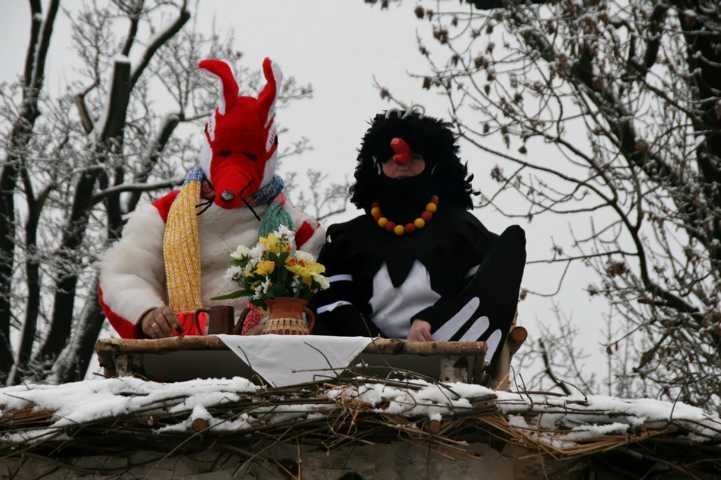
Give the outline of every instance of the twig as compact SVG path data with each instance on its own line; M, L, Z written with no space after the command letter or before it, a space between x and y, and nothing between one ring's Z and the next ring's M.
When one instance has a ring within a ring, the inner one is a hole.
M107 188L95 194L92 199L92 203L96 204L101 202L110 196L126 192L148 192L177 186L183 183L183 178L176 178L170 180L149 184L123 184Z
M544 370L548 376L554 383L557 386L563 391L565 395L570 395L571 393L570 389L566 386L564 382L560 381L553 372L550 362L547 350L544 343L542 339L537 340L541 349L542 357L545 369Z

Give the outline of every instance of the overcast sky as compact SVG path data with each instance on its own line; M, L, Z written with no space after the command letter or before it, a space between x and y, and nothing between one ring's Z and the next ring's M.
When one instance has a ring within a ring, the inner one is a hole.
M419 80L410 78L408 72L425 72L425 59L417 52L416 33L427 38L429 31L428 23L418 21L412 11L416 3L408 0L383 12L377 5L372 7L359 0L330 0L298 1L286 0L224 1L200 2L202 10L197 13L200 26L210 29L213 22L220 33L232 30L246 65L259 68L263 57L269 56L279 64L286 75L295 76L299 82L313 84L314 96L312 100L295 103L279 115L279 122L290 129L293 135L309 137L314 149L283 168L302 171L308 168L325 169L338 179L352 174L359 142L370 118L390 105L382 100L373 85L373 76L404 100L422 104L429 114L447 117L444 99L421 89ZM583 332L582 341L586 349L597 351L601 336L601 313L608 310L602 301L591 301L583 289L594 279L591 271L579 264L569 270L562 293L555 297L565 313L574 318ZM21 70L28 34L29 16L27 2L18 0L4 1L0 24L3 40L0 44L0 81L13 81ZM59 14L49 58L49 85L53 91L62 91L65 80L73 74L67 66L72 60L68 20ZM565 238L567 218L541 217L523 226L527 230L529 260L546 257L550 251L550 237ZM500 160L461 144L461 155L476 175L476 187L488 190L494 187L488 172ZM550 299L531 296L519 306L519 321L533 332L539 322L553 322ZM562 266L535 265L527 268L524 286L534 291L549 292L555 289ZM487 209L474 212L488 228L499 233L513 222ZM532 151L533 155L555 155L555 149Z

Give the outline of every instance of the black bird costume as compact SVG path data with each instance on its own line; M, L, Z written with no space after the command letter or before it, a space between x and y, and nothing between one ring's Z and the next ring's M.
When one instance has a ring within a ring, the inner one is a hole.
M415 112L392 110L375 116L363 139L358 159L351 201L367 213L347 222L330 226L318 260L326 266L330 288L319 293L311 303L317 314L316 333L343 336L383 336L393 338L406 338L412 322L417 319L429 322L434 340L485 340L488 344L487 362L491 361L508 333L515 311L525 260L525 238L523 230L517 226L510 227L499 236L486 229L481 222L468 212L472 205L471 177L457 155L458 148L448 125L441 121ZM389 178L382 173L383 162L390 160L399 144L406 145L412 153L422 155L426 165L424 171L415 177Z

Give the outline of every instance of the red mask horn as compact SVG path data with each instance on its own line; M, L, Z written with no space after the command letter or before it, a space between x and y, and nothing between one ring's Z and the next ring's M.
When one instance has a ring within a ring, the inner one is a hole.
M258 95L258 111L262 124L267 128L274 115L274 106L278 93L278 87L282 82L282 74L277 66L269 58L265 58L263 62L263 73L266 80L266 84Z
M199 62L198 67L216 76L221 80L222 92L221 103L219 107L219 113L224 116L230 107L236 100L238 96L239 88L234 76L232 69L226 61L215 59L207 59Z
M390 145L394 153L392 158L396 163L403 164L410 162L412 155L412 151L409 145L401 138L396 137L391 140Z

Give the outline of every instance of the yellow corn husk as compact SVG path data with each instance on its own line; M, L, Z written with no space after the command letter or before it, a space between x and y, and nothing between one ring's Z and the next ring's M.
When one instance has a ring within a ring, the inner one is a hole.
M199 182L190 182L183 187L171 206L166 223L163 244L163 249L169 305L173 311L178 312L194 311L202 307L200 253L196 207L199 200L201 187Z

